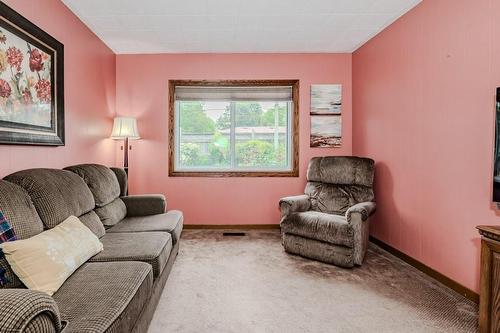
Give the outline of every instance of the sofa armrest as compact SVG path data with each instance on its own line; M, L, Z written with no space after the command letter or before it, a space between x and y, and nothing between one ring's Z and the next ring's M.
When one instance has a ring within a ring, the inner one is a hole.
M346 214L346 218L348 222L351 222L352 214L356 213L360 214L361 218L362 221L366 221L368 218L370 216L375 212L376 208L376 204L373 202L363 202L352 206L347 210Z
M0 289L0 332L18 332L31 331L35 328L35 332L46 333L61 332L62 327L59 310L55 301L52 297L42 292L34 291L27 289Z
M164 195L133 195L121 197L126 206L127 210L127 216L131 217L134 216L142 216L160 214L165 213L166 207L166 200Z
M310 199L308 195L300 195L296 196L291 196L280 199L279 204L280 209L282 217L287 216L294 212L302 212L306 211L310 209L311 205Z

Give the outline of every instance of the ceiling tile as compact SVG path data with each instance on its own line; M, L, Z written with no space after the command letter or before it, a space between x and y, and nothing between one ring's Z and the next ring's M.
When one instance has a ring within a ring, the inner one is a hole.
M411 8L412 8L422 1L416 0L410 0L406 1L396 0L375 0L369 7L370 13L399 13L400 15L406 12Z
M77 0L61 0L114 51L119 54L134 53L222 52L351 52L382 30L388 25L419 3L422 0L246 0Z

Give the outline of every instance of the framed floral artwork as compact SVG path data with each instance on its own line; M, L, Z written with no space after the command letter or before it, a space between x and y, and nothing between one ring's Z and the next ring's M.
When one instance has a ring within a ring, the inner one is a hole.
M64 145L64 71L63 67L64 45L0 1L0 143L9 144L52 145L57 146Z

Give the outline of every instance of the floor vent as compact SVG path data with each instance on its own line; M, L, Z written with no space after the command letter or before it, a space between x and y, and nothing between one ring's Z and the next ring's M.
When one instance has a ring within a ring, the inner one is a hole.
M223 236L228 236L232 237L236 236L240 237L242 236L246 236L246 233L244 232L223 232Z

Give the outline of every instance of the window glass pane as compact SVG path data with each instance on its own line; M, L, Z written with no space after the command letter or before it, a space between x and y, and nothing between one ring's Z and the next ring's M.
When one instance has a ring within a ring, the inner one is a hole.
M263 170L270 169L285 169L288 165L287 133L288 115L288 103L284 102L234 102L235 122L235 167L238 169Z
M221 128L220 124L226 116L229 109L230 102L220 102L212 101L208 102L194 101L183 101L178 103L179 128L176 133L179 137L179 146L177 159L179 168L192 169L199 168L203 170L218 169L226 169L230 167L230 127Z

